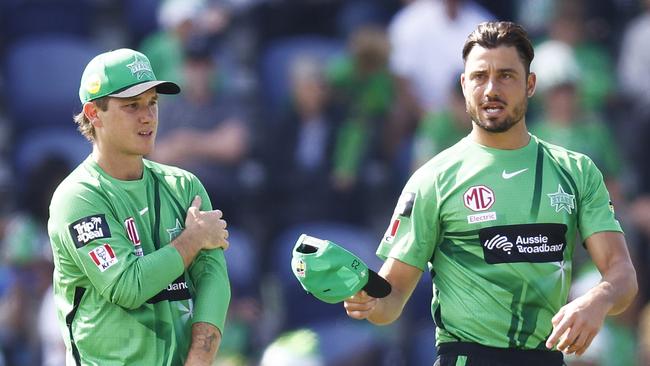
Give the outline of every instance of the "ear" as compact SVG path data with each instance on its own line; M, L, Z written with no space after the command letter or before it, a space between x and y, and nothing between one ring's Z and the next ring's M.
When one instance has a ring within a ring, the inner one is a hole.
M83 112L86 117L91 123L94 127L100 127L102 126L102 122L98 115L99 111L95 103L91 102L86 102L83 106Z
M465 79L465 74L463 73L461 73L460 78L460 82L463 93L463 95L466 95L465 91L465 87L464 83Z
M528 75L526 87L527 95L528 99L534 95L536 88L536 74L532 72Z

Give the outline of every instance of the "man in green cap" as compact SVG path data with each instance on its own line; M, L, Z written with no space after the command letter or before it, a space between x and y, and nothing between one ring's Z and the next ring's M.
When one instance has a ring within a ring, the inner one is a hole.
M529 71L534 52L524 28L511 22L489 22L480 24L468 37L463 48L464 71L460 78L467 109L473 123L472 133L419 168L406 184L377 253L387 260L378 273L390 282L393 291L386 298L376 299L361 291L344 301L348 316L378 324L389 324L398 318L424 270L430 270L434 285L431 312L436 324L437 354L436 365L533 366L563 366L563 353L582 355L601 327L606 316L621 313L630 305L637 291L636 277L621 228L615 217L601 173L587 156L544 142L528 132L525 120L527 101L535 91L536 75ZM579 249L578 234L601 274L600 282L585 294L567 303L570 285L573 251Z
M67 350L67 365L211 365L219 347L230 296L230 288L223 251L228 247L228 232L220 210L214 210L202 185L193 174L177 168L156 163L142 158L153 151L158 123L158 94L178 94L181 88L171 82L157 80L146 56L131 49L120 49L98 55L89 62L82 76L79 93L83 111L74 117L79 130L93 145L92 153L58 187L52 198L48 228L55 263L54 278L55 303Z

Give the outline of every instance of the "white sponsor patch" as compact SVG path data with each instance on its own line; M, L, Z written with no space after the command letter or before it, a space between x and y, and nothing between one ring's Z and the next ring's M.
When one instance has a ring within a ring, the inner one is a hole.
M478 223L497 220L497 217L496 212L487 212L485 213L475 214L467 216L467 220L469 224Z
M118 262L118 260L112 248L109 244L106 243L92 250L88 253L91 258L97 267L98 267L102 273L113 265Z

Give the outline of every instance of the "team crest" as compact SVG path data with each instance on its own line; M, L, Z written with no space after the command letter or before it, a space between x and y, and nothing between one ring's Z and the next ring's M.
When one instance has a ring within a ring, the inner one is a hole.
M183 229L183 228L178 218L177 218L175 222L175 227L167 229L166 230L169 235L169 239L170 243L172 241L182 233Z
M556 212L560 212L560 210L564 210L571 215L573 209L575 209L575 196L567 193L563 189L559 183L558 187L558 191L554 193L548 194L547 195L550 199L550 205L555 207Z
M149 63L147 60L135 54L133 63L131 63L126 65L130 70L133 76L135 76L139 81L146 77L153 79L153 71Z

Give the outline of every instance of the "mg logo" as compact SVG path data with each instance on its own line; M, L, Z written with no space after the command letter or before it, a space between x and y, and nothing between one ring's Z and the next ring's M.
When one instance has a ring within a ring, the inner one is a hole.
M488 209L492 206L495 201L495 197L493 191L489 187L482 185L474 186L470 188L464 193L463 197L463 201L465 206L473 211L484 211Z

